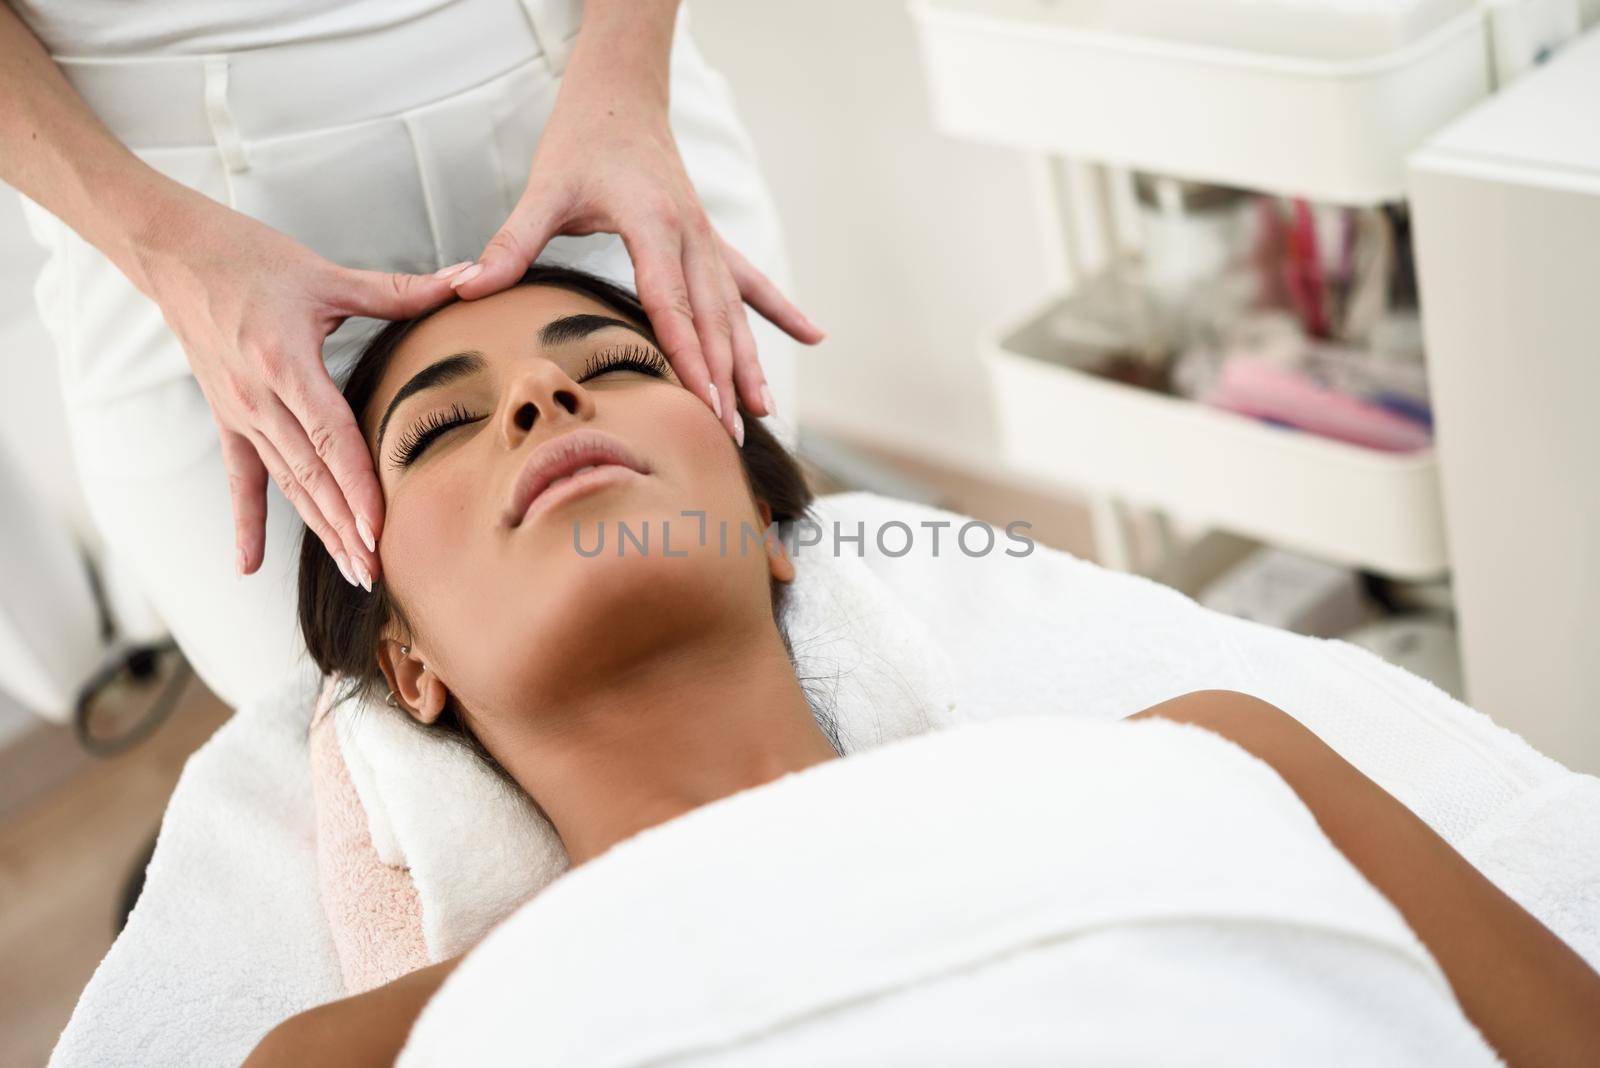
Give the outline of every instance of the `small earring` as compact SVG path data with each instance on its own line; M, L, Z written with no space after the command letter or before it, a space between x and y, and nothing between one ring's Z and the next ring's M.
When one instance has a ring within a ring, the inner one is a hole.
M388 694L385 700L389 706L399 708L395 691L391 690ZM411 647L408 645L400 645L400 651L402 655L409 655Z

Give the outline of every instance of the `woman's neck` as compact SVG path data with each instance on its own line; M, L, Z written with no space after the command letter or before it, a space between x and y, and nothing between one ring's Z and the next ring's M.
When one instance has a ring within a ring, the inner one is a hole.
M745 629L742 643L726 633L703 633L591 685L577 698L564 700L559 718L530 717L528 731L497 755L508 771L536 799L555 825L574 867L636 833L705 804L838 756L817 725L775 628Z

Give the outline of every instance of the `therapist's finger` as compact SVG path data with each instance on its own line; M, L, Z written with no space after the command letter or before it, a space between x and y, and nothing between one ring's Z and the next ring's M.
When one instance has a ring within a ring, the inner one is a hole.
M219 426L222 459L227 476L235 526L236 554L236 570L241 576L253 573L261 564L264 554L264 536L267 508L266 499L267 469L248 438L230 429Z
M683 386L701 399L722 419L723 403L709 375L694 323L693 307L682 268L680 240L672 230L659 230L643 234L622 233L622 238L634 266L638 296L664 353Z
M760 361L756 342L750 326L747 310L738 286L725 264L719 273L722 282L723 298L729 309L733 364L732 374L742 403L747 410L761 416L775 415L775 408Z
M738 284L744 300L764 317L793 338L806 344L817 344L827 335L807 318L778 288L772 281L748 262L731 244L719 237L724 260Z
M442 274L422 275L341 268L335 277L334 298L340 310L346 314L393 320L413 318L441 305L453 296L449 278Z
M558 230L563 219L552 200L530 194L518 206L507 221L488 243L477 261L449 278L448 283L462 299L471 300L499 292L517 283Z
M251 441L263 464L286 499L301 517L311 531L333 556L344 577L354 586L360 586L357 576L351 571L347 555L343 552L336 532L322 515L321 511L298 482L292 469L266 437L257 433Z
M333 508L318 498L320 511L341 530L350 561L361 560L369 576L376 577L380 570L375 541L381 536L384 513L383 496L366 443L349 404L319 361L308 375L293 376L280 390L280 399L298 422L302 440L309 443L334 484L334 491L325 495ZM347 531L341 520L348 514L354 531ZM312 478L320 478L320 473L313 471Z
M720 261L716 260L708 227L701 239L692 240L684 246L683 266L693 311L694 324L709 377L716 388L723 408L720 418L731 435L742 445L744 433L732 376L733 362L731 314L720 276L723 272Z
M273 470L274 477L308 525L316 529L315 517L329 533L318 532L330 553L337 557L343 552L352 571L369 589L373 572L367 561L361 532L340 487L319 451L331 448L332 442L326 433L331 421L321 424L319 440L314 445L307 433L307 429L276 395L265 398L256 414L256 428L282 459L283 470Z

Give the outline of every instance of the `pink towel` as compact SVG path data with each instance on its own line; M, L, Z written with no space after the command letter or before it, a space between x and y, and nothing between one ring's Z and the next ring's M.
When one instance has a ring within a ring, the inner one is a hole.
M316 821L319 888L348 994L355 994L377 987L429 964L423 931L420 899L408 869L384 864L373 844L366 813L346 765L330 708L336 680L329 680L324 686L311 727L310 756Z

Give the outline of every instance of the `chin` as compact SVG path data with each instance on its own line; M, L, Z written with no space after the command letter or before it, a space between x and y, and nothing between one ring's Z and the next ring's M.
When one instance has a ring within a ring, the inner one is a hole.
M538 567L515 584L531 594L521 599L527 613L514 612L504 632L517 637L504 643L504 655L527 664L527 683L536 692L556 692L579 681L574 674L589 678L612 663L622 663L658 651L723 620L745 619L769 603L769 578L765 555L720 555L714 541L705 548L692 548L683 557L662 554L653 528L650 553L640 553L631 545L618 557L608 531L606 551L587 559L572 552L569 539L558 569L544 556Z

